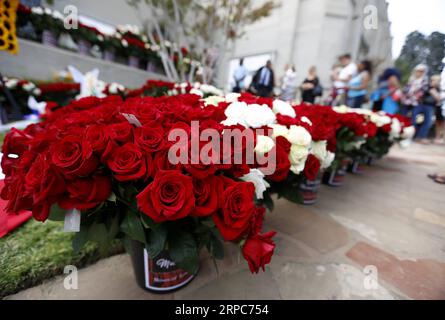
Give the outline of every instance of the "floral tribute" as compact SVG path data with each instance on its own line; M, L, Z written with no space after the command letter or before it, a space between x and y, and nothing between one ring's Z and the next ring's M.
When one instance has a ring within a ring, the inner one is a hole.
M8 201L7 210L12 213L28 210L32 210L34 218L39 221L64 219L66 213L81 212L81 227L74 240L74 246L77 250L89 239L97 242L104 247L115 238L136 240L144 243L154 258L167 247L172 259L182 268L190 272L196 271L200 249L206 248L214 258L221 259L224 253L223 240L239 244L252 272L257 272L271 261L275 246L272 239L274 232L262 234L262 224L266 210L258 203L255 183L242 178L250 173L252 167L242 163L238 165L225 164L172 164L169 160L169 151L174 143L168 139L169 133L178 128L191 133L191 121L199 121L200 129L212 128L223 134L224 109L213 106L206 106L197 94L171 97L153 98L131 98L124 101L116 95L101 99L90 97L75 101L63 108L55 109L45 115L45 121L32 125L21 131L14 129L6 136L2 150L3 154L2 167L5 174L5 187L1 193L2 198ZM229 153L220 156L229 158L238 151L230 148ZM188 148L187 143L181 147Z
M200 86L201 95L195 85L179 85L187 94L173 91L179 86L166 82L151 82L123 98L115 95L104 98L89 97L71 102L67 107L48 107L43 122L31 125L22 131L14 129L6 136L2 151L4 155L1 164L6 177L1 197L8 201L7 210L12 213L31 209L36 220L62 220L74 212L81 213L81 227L74 240L74 248L79 249L90 239L104 247L115 238L122 239L125 245L131 239L143 243L153 259L167 248L171 257L179 267L191 273L197 271L199 252L205 248L216 260L224 257L223 241L238 243L252 272L257 272L270 262L275 248L274 231L263 233L262 227L266 209L273 209L272 194L297 203L302 203L299 187L303 180L314 181L323 171L335 169L343 159L369 154L382 157L395 142L407 143L414 133L408 118L377 113L313 105L291 105L282 101L245 94L211 95L214 89ZM212 130L220 139L209 148L208 139L201 139L205 130ZM151 90L173 96L144 97ZM238 132L244 138L233 144L233 132ZM185 139L175 134L183 131ZM184 155L186 161L176 161ZM196 130L199 138L196 143Z

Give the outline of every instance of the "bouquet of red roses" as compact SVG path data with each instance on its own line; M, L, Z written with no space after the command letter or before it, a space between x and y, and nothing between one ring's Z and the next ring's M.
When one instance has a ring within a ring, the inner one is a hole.
M274 232L261 234L265 209L257 205L255 184L242 178L251 172L252 166L246 163L234 164L226 160L248 152L248 147L244 144L237 148L230 144L223 153L210 152L210 162L190 161L197 149L201 154L207 145L198 141L198 149L193 145L195 131L210 129L224 137L228 133L227 126L221 124L225 117L222 108L207 105L196 95L157 98L133 98L123 101L120 97L112 96L102 99L91 97L75 101L63 108L53 110L42 123L32 125L21 131L14 129L6 136L2 151L4 155L1 164L6 177L1 197L8 201L7 210L12 213L31 209L36 220L65 220L66 230L77 231L73 246L78 249L89 240L97 242L104 247L115 238L122 239L128 248L133 241L143 244L149 267L158 258L166 254L176 268L172 273L191 277L197 272L200 252L204 247L216 260L223 257L223 240L239 244L252 272L256 272L270 262L275 246L272 240ZM173 132L185 133L185 139L172 139ZM178 153L185 153L188 161L176 162ZM145 288L153 288L152 284L145 283ZM241 133L249 129L240 127Z

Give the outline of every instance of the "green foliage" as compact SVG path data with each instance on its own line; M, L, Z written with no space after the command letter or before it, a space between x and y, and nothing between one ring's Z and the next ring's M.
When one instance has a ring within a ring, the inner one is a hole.
M428 66L430 75L439 74L442 72L444 65L442 61L445 56L445 35L439 32L435 32L428 36L416 31L408 35L401 53L399 57L396 61L396 67L400 69L403 75L402 79L402 83L406 84L412 72L416 65L423 63Z

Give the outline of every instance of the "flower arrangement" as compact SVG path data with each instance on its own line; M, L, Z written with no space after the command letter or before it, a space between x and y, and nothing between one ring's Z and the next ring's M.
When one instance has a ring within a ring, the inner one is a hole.
M8 202L7 211L32 210L34 218L39 221L64 219L73 215L81 216L81 227L74 240L74 247L79 248L88 240L97 241L103 248L114 238L122 239L126 245L131 240L143 243L152 259L168 249L168 254L174 263L189 274L197 272L199 251L205 247L215 259L223 258L223 240L239 244L252 272L256 272L270 262L275 246L272 240L274 232L260 234L266 209L258 205L255 184L242 179L252 169L246 164L235 165L223 164L173 164L169 159L169 151L173 143L168 138L173 129L182 129L186 132L191 132L190 121L201 121L199 129L212 128L224 136L223 110L213 106L205 107L199 96L193 95L180 96L155 98L132 98L125 101L115 95L102 99L90 97L75 101L66 107L54 110L45 117L45 121L28 127L23 131L14 129L6 136L2 151L4 155L1 165L5 174L5 187L0 195ZM235 148L221 157L236 153ZM187 143L180 148L189 148Z

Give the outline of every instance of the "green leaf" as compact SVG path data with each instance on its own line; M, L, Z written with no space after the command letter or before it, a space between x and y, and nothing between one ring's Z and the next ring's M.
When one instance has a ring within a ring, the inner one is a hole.
M109 243L109 238L107 230L105 224L99 223L93 223L88 230L88 240L95 242L99 245L99 249L102 253L106 252L107 249L110 242Z
M168 235L167 229L164 225L160 225L160 227L151 230L148 234L147 249L149 253L150 257L155 258L165 249L165 245L167 240L167 233Z
M51 208L50 210L50 214L48 219L51 221L64 221L66 213L66 210L60 208L58 204L54 204Z
M142 224L138 214L136 214L132 212L128 212L125 216L125 217L121 224L121 230L131 238L134 240L141 242L145 244L146 243L145 232Z
M197 273L199 261L197 244L193 236L189 233L178 230L174 231L176 232L171 232L169 239L169 252L170 256L175 263L181 268L190 273Z
M212 235L210 238L210 246L209 251L211 254L213 258L221 260L224 259L224 247L223 243L222 238L218 237L213 234Z

